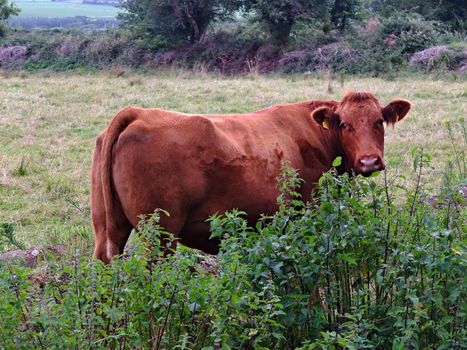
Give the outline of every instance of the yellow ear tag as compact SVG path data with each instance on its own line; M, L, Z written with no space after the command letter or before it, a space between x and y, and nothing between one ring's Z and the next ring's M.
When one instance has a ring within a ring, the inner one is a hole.
M327 120L325 120L322 122L322 126L324 129L328 129L329 127Z

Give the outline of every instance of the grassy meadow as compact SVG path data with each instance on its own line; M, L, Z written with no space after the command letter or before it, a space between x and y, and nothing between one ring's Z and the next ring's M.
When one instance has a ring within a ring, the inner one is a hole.
M445 122L457 120L467 112L467 82L438 80L427 77L405 77L389 81L378 78L347 77L344 82L332 82L329 90L327 80L321 77L287 76L258 76L226 77L181 71L148 74L110 71L97 73L69 72L61 74L39 73L3 73L0 77L0 221L14 224L17 238L28 246L63 243L78 239L90 253L92 245L89 199L91 157L95 139L119 109L130 104L145 107L158 107L192 113L226 113L250 111L277 103L298 101L308 99L337 99L348 90L374 92L383 104L398 96L413 101L413 110L408 117L394 128L387 131L386 148L386 161L390 178L405 176L404 182L415 181L412 150L420 146L431 155L431 166L424 171L424 186L436 188L445 169L446 160L452 155L452 144L446 133Z
M293 350L340 349L467 349L466 310L465 198L459 194L458 181L465 181L465 137L459 127L467 106L467 82L440 80L429 77L408 77L395 80L350 77L342 84L317 76L255 76L228 77L180 71L147 74L113 70L104 72L33 73L4 73L0 75L0 254L5 248L13 224L18 240L26 246L64 244L69 248L61 254L42 254L34 266L0 255L0 349L276 349ZM251 228L238 210L211 218L211 231L223 240L216 260L193 249L180 249L167 257L159 246L167 237L158 223L160 211L142 221L131 245L130 253L106 266L91 257L93 242L89 203L91 155L96 137L118 110L128 105L153 106L193 113L222 113L250 111L276 103L309 99L338 99L347 90L372 91L384 105L397 96L414 102L413 112L394 129L388 129L386 146L387 182L382 185L384 176L350 179L327 171L318 183L316 208L291 198L299 182L295 170L285 167L281 173L279 211ZM425 199L432 194L438 194L443 187L443 195L434 207ZM428 156L417 156L412 151L421 148L432 160L427 164ZM445 164L457 154L457 159L447 171ZM451 180L450 186L443 186L443 179ZM451 134L446 131L450 120Z

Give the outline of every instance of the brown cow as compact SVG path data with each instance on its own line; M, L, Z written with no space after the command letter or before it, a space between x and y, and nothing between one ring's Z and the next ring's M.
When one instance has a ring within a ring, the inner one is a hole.
M385 126L400 121L412 107L409 101L397 99L383 108L371 93L349 93L340 101L310 101L272 106L253 113L222 115L191 115L158 109L125 108L115 116L106 130L98 137L93 159L92 176L92 216L95 233L95 256L105 262L122 253L130 233L137 224L139 215L151 213L157 208L166 209L171 215L161 219L162 226L177 237L180 243L213 254L218 252L218 240L210 239L209 224L205 221L211 215L235 208L248 212L248 220L253 223L263 213L273 213L277 208L276 199L279 193L276 184L282 161L287 160L305 181L300 191L304 200L308 200L312 189L322 174L330 168L334 159L341 155L343 159L343 171L366 175L384 168L383 156Z

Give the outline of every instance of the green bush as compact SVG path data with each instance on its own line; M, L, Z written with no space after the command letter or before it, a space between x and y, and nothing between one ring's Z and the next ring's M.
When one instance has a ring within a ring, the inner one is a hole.
M467 64L467 52L461 47L457 47L454 45L450 46L446 45L441 45L439 46L435 46L418 52L413 55L410 60L410 64L426 71L437 71L461 69Z
M328 41L320 40L320 36L312 36L306 49L296 53L288 60L283 60L282 71L289 72L323 70L330 69L337 72L358 73L377 75L396 71L407 68L412 54L436 44L443 36L444 29L439 23L425 20L422 16L402 12L394 14L388 18L374 19L368 22L366 27L361 26L360 30L350 32L346 35L336 36L336 33L332 33L326 37Z
M436 22L424 20L421 16L414 14L401 12L403 13L395 13L391 16L375 22L377 26L372 30L362 30L358 36L352 39L348 39L352 48L356 53L357 59L351 62L351 65L343 66L338 70L342 70L352 73L371 73L375 75L385 73L396 71L407 67L411 55L416 52L435 45L442 34L443 30L442 26Z
M461 32L449 33L439 23L426 20L418 15L401 12L386 18L370 20L358 27L349 28L346 32L332 30L324 33L317 23L303 20L297 21L293 27L288 48L272 43L268 33L259 23L250 21L231 22L206 33L201 41L180 47L170 50L159 42L158 36L150 36L144 40L135 39L128 30L120 29L97 32L86 32L74 30L55 30L15 31L10 33L4 42L7 50L20 45L27 52L19 59L11 59L8 52L4 53L0 67L12 69L25 68L31 70L49 68L55 70L66 70L80 68L104 69L114 66L138 67L145 66L157 67L172 66L189 68L200 67L204 70L224 73L267 72L278 70L286 73L324 70L343 73L379 75L417 67L425 70L458 70L463 67L465 59L464 47L452 48L436 60L428 60L428 64L414 62L409 68L409 61L415 56L423 55L420 51L442 42L456 40L462 44L463 37Z
M110 30L103 32L83 32L75 30L39 30L35 31L20 31L12 32L7 39L7 46L21 45L27 47L27 56L24 63L24 68L31 70L48 68L59 71L85 67L92 68L108 68L113 65L132 66L139 66L145 63L145 51L132 44L126 32L121 30Z
M160 211L142 221L138 232L152 248L149 253L138 238L130 254L107 265L78 256L71 263L60 261L47 264L41 272L40 286L31 282L31 270L2 263L0 271L0 348L48 348L113 349L117 348L246 349L325 349L337 348L360 349L366 348L387 349L428 348L451 349L466 346L465 210L459 196L450 197L452 208L455 204L462 210L449 212L429 206L419 186L413 191L406 191L406 203L397 202L387 187L377 185L373 179L351 178L328 172L320 180L315 204L303 204L295 190L301 181L292 169L284 168L281 184L280 209L274 216L262 218L255 228L248 227L242 212L234 211L211 218L212 234L223 238L221 252L215 265L195 250L183 249L166 258L158 247L170 237L158 224ZM416 170L422 169L428 157L417 153Z
M426 20L421 16L415 13L395 13L391 16L381 20L381 28L378 35L380 40L387 41L392 40L396 41L392 44L399 48L403 54L410 54L424 49L435 44L442 35L444 28L440 23Z
M251 266L249 278L257 285L272 283L285 313L277 320L284 326L283 334L288 348L293 348L308 340L307 349L322 348L323 344L359 349L369 346L382 349L393 348L397 349L433 347L454 348L463 345L465 333L459 326L463 324L466 310L461 301L466 291L466 280L462 271L465 267L465 246L462 242L462 228L452 216L446 224L446 218L438 215L420 199L421 193L408 191L408 200L404 206L393 203L387 189L379 187L372 181L352 181L347 176L336 177L332 172L324 175L320 181L319 200L314 210L295 200L288 205L284 204L274 217L265 219L255 230L244 230L245 224L240 221L235 232L223 241L224 251L227 247L238 246L242 249L242 261L247 266ZM218 219L225 224L220 232L226 232L238 216ZM292 177L287 179L289 191L295 187Z

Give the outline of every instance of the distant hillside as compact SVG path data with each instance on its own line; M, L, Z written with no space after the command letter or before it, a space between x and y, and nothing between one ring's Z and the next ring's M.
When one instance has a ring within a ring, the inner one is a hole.
M81 3L85 4L104 5L118 6L121 2L121 0L43 0L43 2L51 1L52 2L72 3L77 4ZM32 0L23 0L23 2L27 2ZM37 1L32 1L35 2Z
M11 17L7 23L13 27L30 30L33 29L44 29L61 28L72 29L99 30L116 27L118 23L116 18L120 9L115 6L121 2L118 0L42 0L38 1L24 0L16 0L16 4L21 10L18 16Z
M85 4L102 5L106 5L117 6L121 3L120 2L119 0L83 0L83 3Z
M28 30L43 29L72 29L87 30L91 31L96 30L104 30L110 28L114 28L118 26L118 20L114 17L97 17L76 16L72 17L15 17L8 21L8 22L11 27Z
M120 9L115 6L119 4L119 0L44 0L40 1L22 0L16 0L15 4L21 11L16 18L33 17L44 17L48 18L67 17L84 16L92 18L115 18L120 10Z

